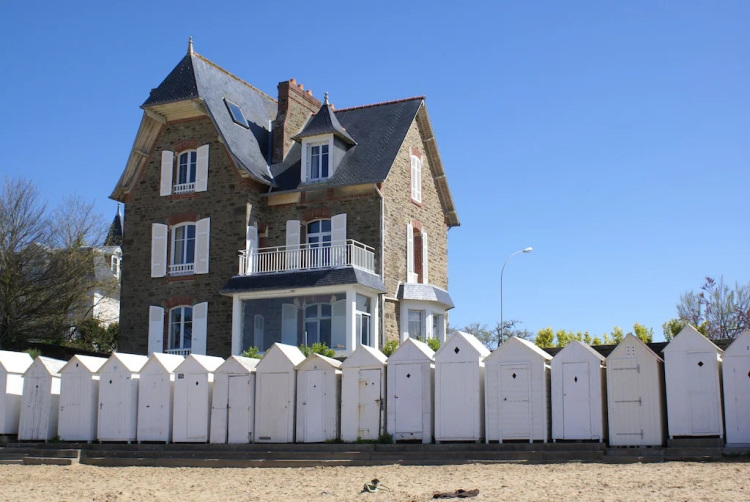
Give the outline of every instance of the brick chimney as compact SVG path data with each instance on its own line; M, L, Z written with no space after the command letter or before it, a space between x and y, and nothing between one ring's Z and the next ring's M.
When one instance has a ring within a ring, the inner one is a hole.
M275 163L280 162L284 159L294 143L291 138L300 132L311 116L321 108L321 102L314 98L310 90L305 91L303 84L297 84L295 79L278 83L278 110L276 119L273 125L273 155L271 160Z

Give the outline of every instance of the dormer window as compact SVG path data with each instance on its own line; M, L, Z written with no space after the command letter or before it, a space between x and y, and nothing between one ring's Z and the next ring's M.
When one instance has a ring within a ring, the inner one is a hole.
M236 104L230 101L225 98L224 101L231 116L234 122L239 125L245 128L249 129L249 124L246 119L240 107Z
M333 153L333 145L334 139L332 135L328 135L303 140L302 150L303 152L302 159L303 165L302 182L319 182L328 180L334 174Z
M327 142L320 144L315 144L310 146L310 179L312 180L325 179L329 177L329 146Z

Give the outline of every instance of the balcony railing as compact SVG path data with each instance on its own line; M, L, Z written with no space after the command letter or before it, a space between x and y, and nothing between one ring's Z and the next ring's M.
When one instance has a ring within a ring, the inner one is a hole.
M191 193L195 191L195 183L186 183L182 184L174 184L172 193L175 194Z
M307 244L262 248L249 254L244 250L239 250L239 275L245 275L331 268L341 266L351 266L375 273L375 267L374 248L352 240L331 243L329 246L324 246Z
M189 275L194 273L194 263L187 264L179 264L169 265L169 275L174 276Z
M175 349L168 349L164 352L168 354L169 354L185 356L186 357L190 355L191 353L191 349L189 348L177 348Z

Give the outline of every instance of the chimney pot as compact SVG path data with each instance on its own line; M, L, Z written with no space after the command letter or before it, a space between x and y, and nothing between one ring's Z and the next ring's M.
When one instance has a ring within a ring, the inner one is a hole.
M306 93L308 96L312 96L312 92L309 88L306 92Z
M304 90L304 85L300 83L300 84L297 85L300 90Z
M292 84L296 84L296 79L294 78L292 78L288 81Z

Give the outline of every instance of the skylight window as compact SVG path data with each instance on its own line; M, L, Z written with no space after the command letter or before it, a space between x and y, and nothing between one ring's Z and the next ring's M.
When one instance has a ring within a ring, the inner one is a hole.
M240 107L236 104L230 101L225 98L224 100L228 110L234 122L242 127L249 128L249 125Z

